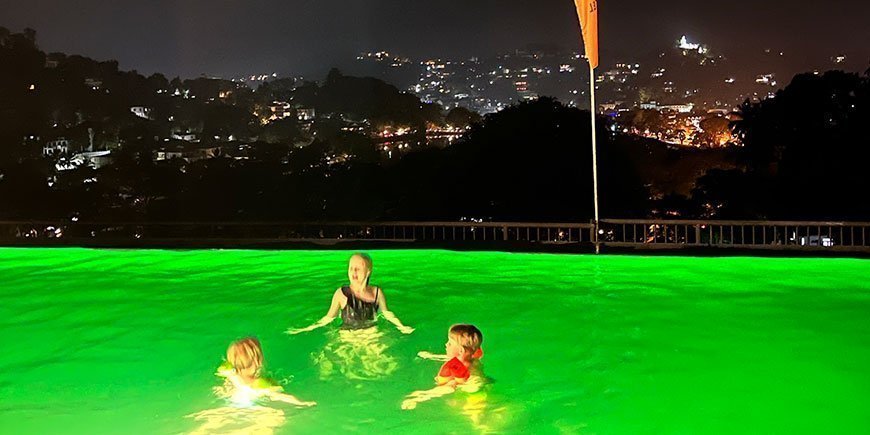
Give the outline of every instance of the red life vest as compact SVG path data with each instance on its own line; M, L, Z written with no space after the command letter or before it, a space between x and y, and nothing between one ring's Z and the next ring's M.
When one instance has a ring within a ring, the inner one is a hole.
M461 383L467 381L470 376L470 371L458 358L454 357L443 365L435 379L438 384L444 384L452 380L454 380Z

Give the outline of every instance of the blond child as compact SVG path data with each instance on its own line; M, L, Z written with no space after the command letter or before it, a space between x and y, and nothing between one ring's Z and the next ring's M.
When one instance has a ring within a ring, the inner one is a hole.
M283 392L283 388L274 381L261 376L264 363L263 351L259 342L254 336L232 342L227 350L226 361L218 367L216 375L225 378L223 395L229 397L236 403L250 403L259 398L266 398L287 403L298 406L312 406L317 403L311 401L302 401L292 395Z
M457 324L450 327L448 331L448 339L445 345L445 355L439 355L424 351L417 354L420 358L444 362L435 378L437 386L428 390L416 391L408 395L402 404L402 409L413 409L420 403L449 394L458 389L469 392L475 392L480 389L482 376L480 363L483 353L481 346L483 339L481 331L473 325L467 324Z

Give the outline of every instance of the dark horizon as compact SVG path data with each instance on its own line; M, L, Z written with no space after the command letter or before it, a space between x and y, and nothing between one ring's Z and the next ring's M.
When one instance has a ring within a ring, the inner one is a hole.
M195 0L179 3L162 0L122 4L88 0L74 4L55 0L35 0L24 5L0 2L1 25L18 32L27 26L36 30L43 51L85 55L99 60L117 59L123 69L137 70L144 74L159 72L171 76L194 77L202 74L228 77L266 73L320 75L333 66L350 67L359 52L385 50L413 58L490 56L540 44L575 50L580 48L579 30L572 1L541 0L531 9L518 0L476 2L472 6L456 0L441 1L440 7L389 0L357 1L259 1L255 5ZM677 0L664 5L634 0L624 0L620 5L604 3L600 6L602 64L638 60L662 49L684 34L719 51L744 54L769 48L784 51L800 62L813 63L834 55L846 54L853 65L869 65L870 49L862 43L870 39L870 28L862 22L870 13L870 3L842 0L829 1L824 9L794 8L792 2L772 0L760 5L751 1L736 1L726 5Z

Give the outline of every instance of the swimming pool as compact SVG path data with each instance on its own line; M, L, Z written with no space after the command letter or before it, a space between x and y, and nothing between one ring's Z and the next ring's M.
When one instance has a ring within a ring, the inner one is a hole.
M373 283L384 287L391 310L417 331L404 336L382 321L378 337L349 341L332 327L290 337L282 332L290 326L305 326L325 314L333 290L346 281L348 251L185 251L55 249L0 249L0 321L4 346L0 363L0 427L4 433L187 433L219 418L241 427L256 420L280 433L334 433L388 430L403 433L519 432L621 434L658 433L867 433L870 429L870 261L850 259L706 258L479 253L436 251L374 251ZM319 405L305 410L276 404L245 415L220 412L224 405L210 390L219 383L213 374L231 340L250 334L261 338L269 371L285 383L287 391ZM443 351L447 327L456 322L474 322L484 332L485 372L493 381L484 395L457 395L424 403L411 412L399 409L404 394L430 386L439 364L415 357L418 350Z

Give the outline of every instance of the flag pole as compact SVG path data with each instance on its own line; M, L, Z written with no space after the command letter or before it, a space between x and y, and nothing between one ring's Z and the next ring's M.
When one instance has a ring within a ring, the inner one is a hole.
M600 247L598 239L599 215L598 185L597 162L597 148L596 125L595 79L594 68L590 61L590 73L589 77L590 85L590 105L591 123L592 145L592 159L593 179L594 201L594 222L593 229L595 232L594 241L596 254L600 253Z
M595 75L594 71L599 62L598 43L598 0L574 0L580 24L586 58L589 64L590 108L591 124L592 146L593 189L594 207L593 234L592 239L595 245L595 254L600 253L599 228L599 212L598 189L597 160L596 115L595 88Z

